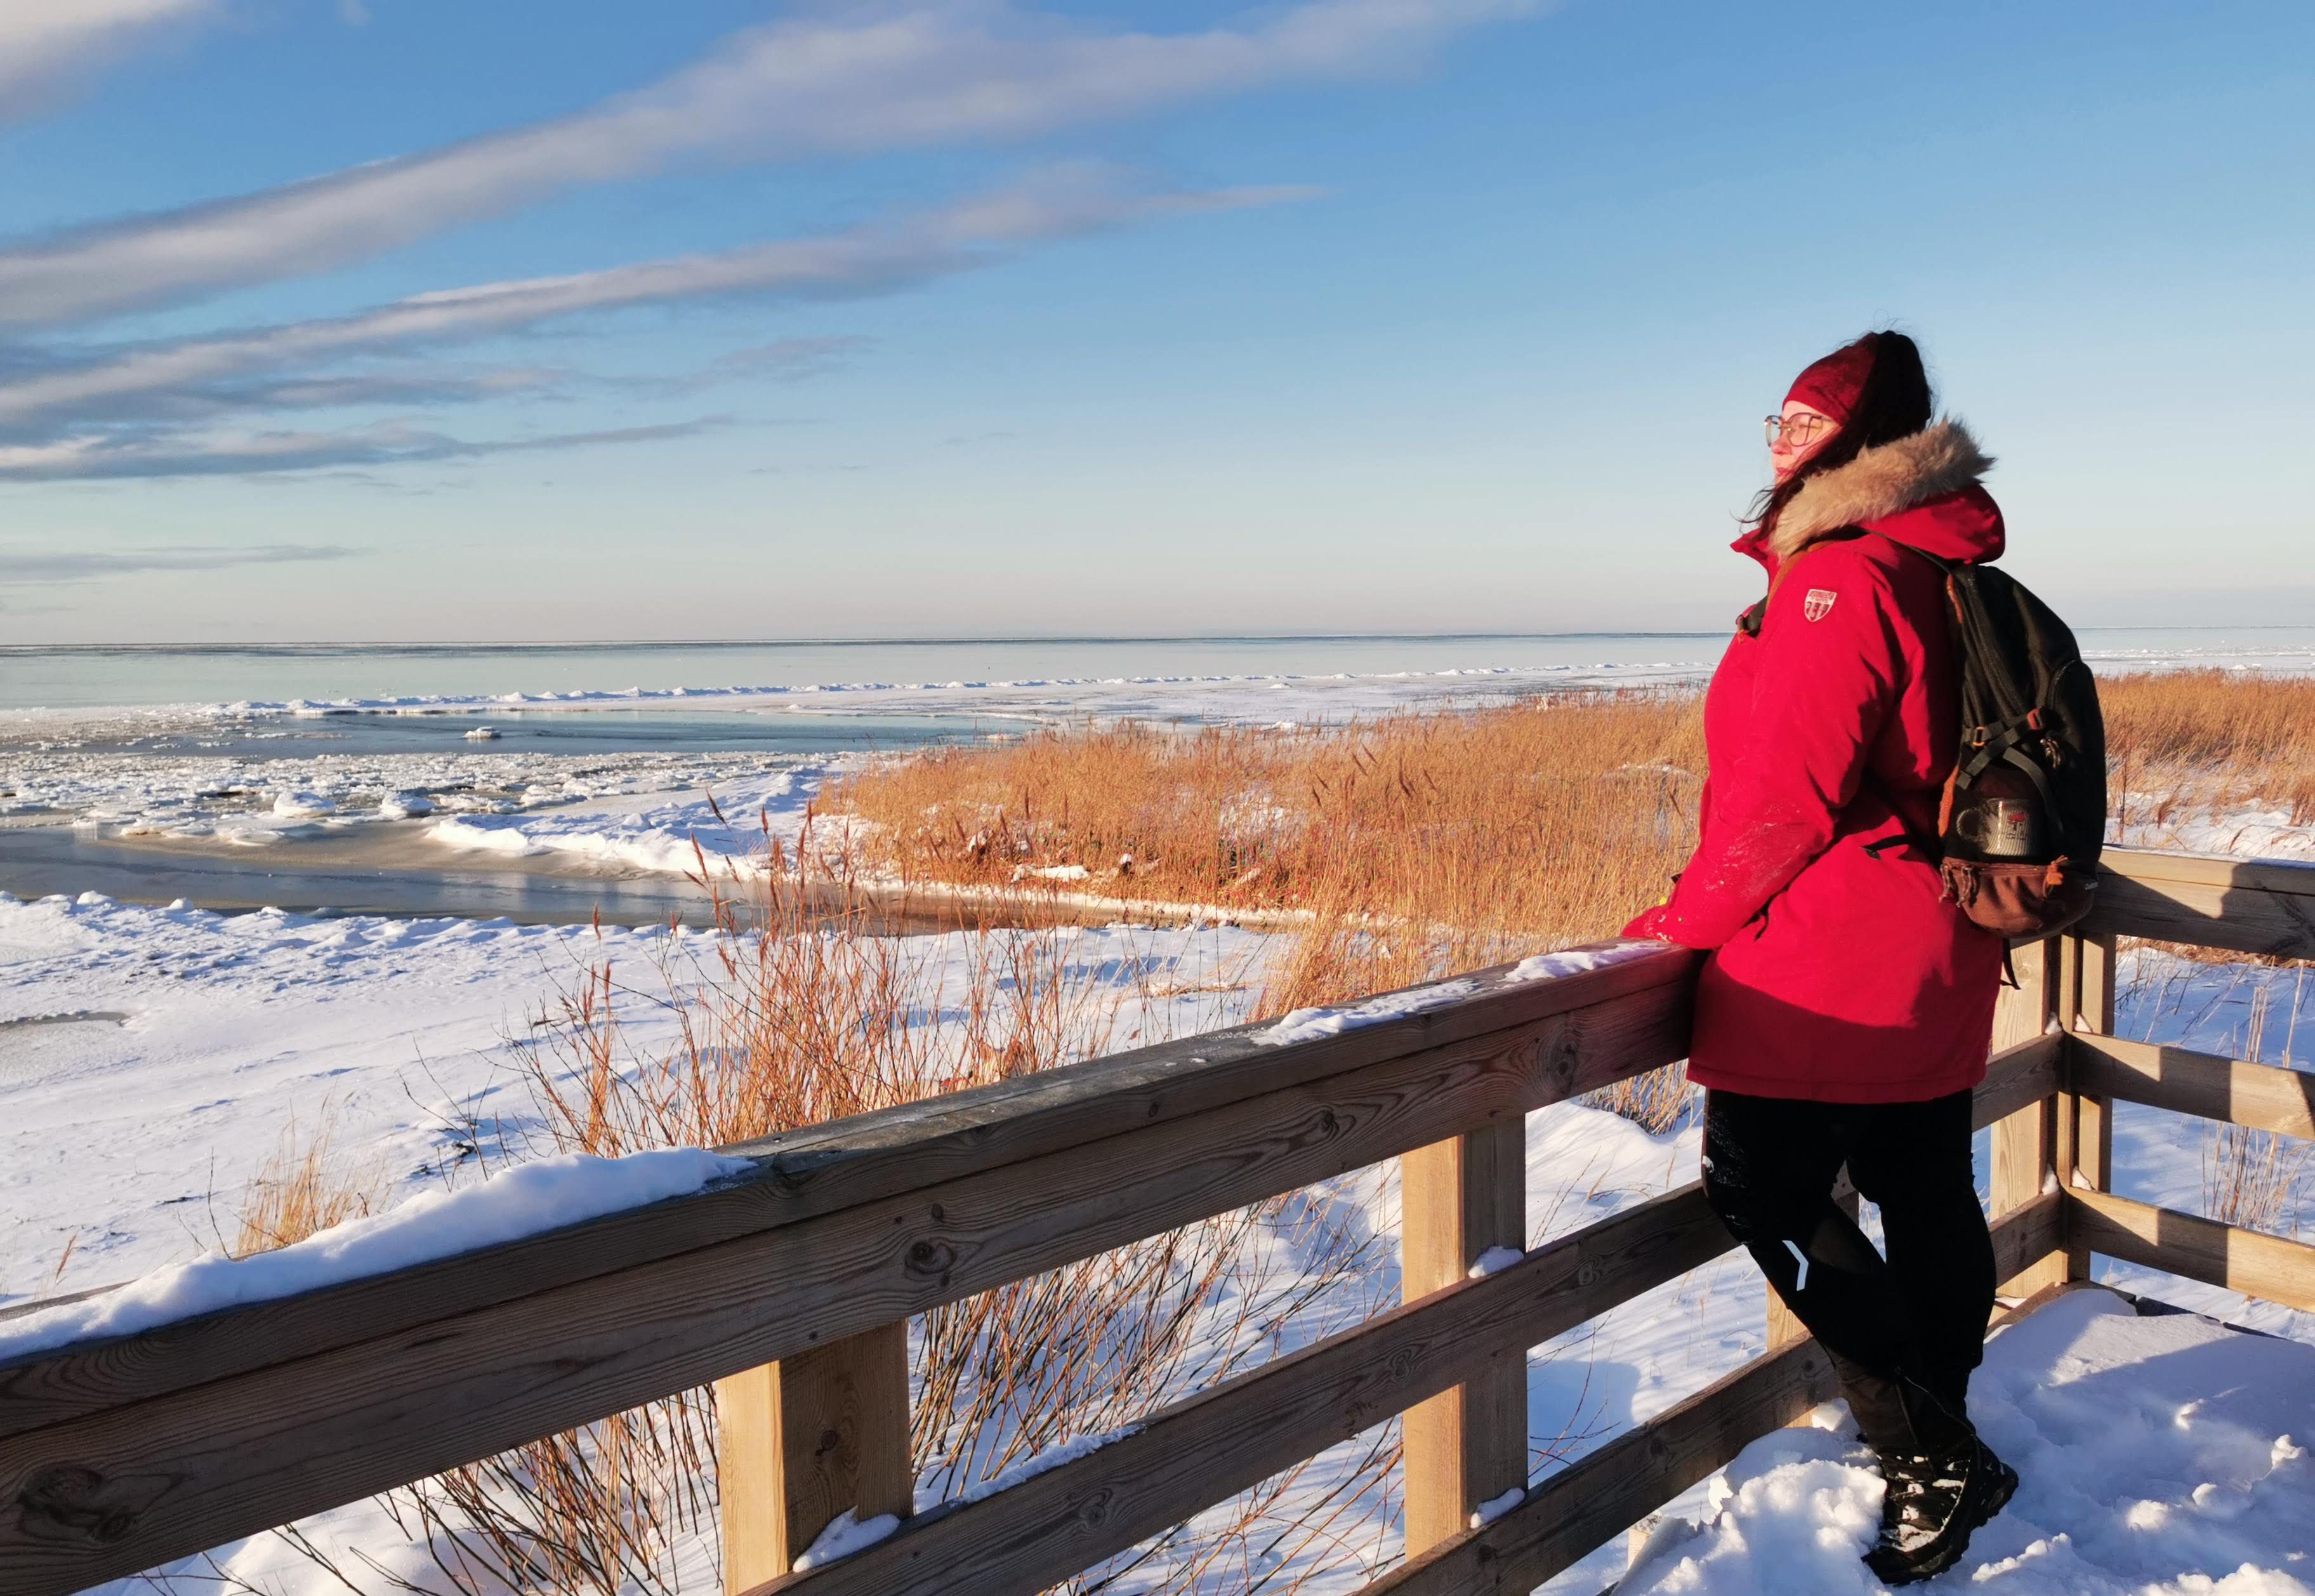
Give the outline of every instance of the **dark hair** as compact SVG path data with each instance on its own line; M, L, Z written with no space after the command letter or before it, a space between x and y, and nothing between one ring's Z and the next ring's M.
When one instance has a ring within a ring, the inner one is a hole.
M1766 529L1807 479L1849 463L1865 449L1920 432L1929 425L1934 412L1933 394L1917 344L1905 333L1885 330L1866 333L1849 347L1869 346L1873 354L1870 370L1851 414L1825 446L1784 483L1761 490L1744 519L1752 527Z

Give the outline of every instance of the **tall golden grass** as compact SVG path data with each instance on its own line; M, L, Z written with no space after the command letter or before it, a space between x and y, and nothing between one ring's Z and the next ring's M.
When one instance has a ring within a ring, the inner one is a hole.
M1698 698L1684 692L1617 692L1541 699L1474 714L1409 713L1329 731L1086 729L883 763L842 782L826 800L845 822L842 847L767 845L770 869L719 900L719 935L687 941L694 962L656 971L679 1041L658 1052L629 1047L622 1031L626 987L608 963L591 964L533 1031L527 1152L727 1144L1096 1054L1119 1042L1122 1014L1158 1011L1160 971L1138 963L1125 985L1073 962L1052 891L1295 914L1293 928L1263 975L1257 1013L1333 1001L1540 949L1606 936L1661 892L1690 848L1703 762ZM1120 1423L1261 1356L1298 1314L1372 1288L1374 1239L1318 1208L1273 1204L1225 1217L926 1315L913 1341L917 1477L952 1495L1033 1454ZM459 1591L675 1592L678 1543L715 1532L713 1391L699 1389L419 1484L387 1503ZM2119 678L2104 683L2121 821L2151 793L2177 805L2258 803L2315 820L2315 685L2206 673ZM1388 1426L1322 1468L1308 1465L1133 1555L1135 1589L1187 1589L1220 1567L1260 1565L1275 1591L1374 1554L1352 1534L1390 1494L1397 1431ZM279 1246L367 1207L376 1182L330 1152L327 1117L315 1136L291 1136L251 1189L238 1246ZM956 969L923 943L883 936L854 868L992 893ZM2213 1206L2249 1223L2275 1224L2302 1171L2272 1147L2214 1147L2206 1181ZM1609 1105L1656 1127L1676 1121L1688 1095L1677 1068L1625 1085Z
M671 939L665 962L638 983L605 961L590 963L528 1030L524 1065L532 1114L471 1135L518 1156L730 1144L1069 1062L1131 1041L1160 1041L1169 998L1237 984L1244 970L1200 966L1184 973L1155 954L1084 958L1079 928L1041 917L1035 903L999 906L981 927L938 941L882 936L876 911L849 876L822 877L809 834L793 853L769 843L770 869L744 888L719 882L716 935ZM1117 1426L1270 1355L1290 1328L1305 1334L1313 1311L1346 1322L1379 1306L1387 1240L1367 1230L1362 1209L1289 1199L1221 1216L923 1315L912 1337L913 1467L924 1489L956 1496L1029 1457ZM381 1500L406 1534L430 1549L448 1589L478 1596L508 1592L675 1594L685 1546L714 1547L718 1529L714 1393L702 1388L414 1483ZM1348 1504L1388 1491L1398 1443L1393 1424L1349 1457L1303 1466L1133 1554L1137 1590L1186 1590L1216 1563L1270 1559L1281 1592L1363 1549L1335 1544ZM249 1189L244 1230L282 1246L359 1200L348 1164L329 1156L327 1123L316 1136L290 1139ZM631 1045L624 1016L639 1001L674 1024L673 1046ZM349 1589L366 1590L382 1575L331 1564ZM291 1531L291 1545L319 1559L315 1543Z
M2315 825L2315 680L2209 670L2130 676L2102 682L2117 824L2167 826L2186 811L2252 804L2282 811L2293 826Z
M1476 714L1409 713L1325 732L1213 727L1184 734L1141 726L1040 733L1012 744L940 750L863 770L829 794L829 806L853 819L868 863L904 879L982 887L1052 884L1126 899L1157 899L1234 909L1293 909L1308 916L1265 998L1272 1011L1338 999L1521 951L1610 935L1661 891L1690 847L1702 761L1699 718L1691 694L1624 692L1537 700Z

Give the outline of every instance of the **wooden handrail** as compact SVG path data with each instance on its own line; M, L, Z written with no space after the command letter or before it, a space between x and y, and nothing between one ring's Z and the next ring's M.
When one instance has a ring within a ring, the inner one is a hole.
M1577 974L1521 981L1509 966L1477 974L1437 1006L1291 1046L1268 1046L1246 1026L748 1148L758 1172L742 1184L436 1264L0 1368L0 1500L23 1509L0 1517L0 1588L18 1596L80 1589L1115 1247L1256 1201L1674 1061L1684 1053L1694 954L1671 949Z
M2315 1139L2315 1074L2176 1047L2133 1042L2102 1035L2077 1034L2069 1038L2070 1076L2074 1090L2303 1139Z
M0 1584L12 1596L59 1596L700 1384L883 1339L912 1315L1397 1156L1478 1135L1513 1148L1523 1113L1682 1057L1697 954L1669 949L1575 974L1522 981L1506 966L1424 993L1377 1023L1278 1046L1247 1025L749 1144L749 1174L697 1194L395 1273L0 1364ZM1023 1592L1049 1584L1411 1405L1478 1379L1478 1371L1719 1255L1730 1243L1691 1186L1554 1242L1505 1270L1443 1289L1156 1413L1115 1443L977 1503L933 1510L876 1547L804 1577L779 1574L757 1590ZM2106 1100L2119 1097L2300 1135L2315 1132L2309 1078L2285 1069L2107 1038L2115 935L2315 957L2315 870L2112 850L2098 916L2077 938L2027 950L2004 1024L2011 1038L1976 1095L1978 1124L1998 1123L1996 1243L2004 1279L2081 1273L2091 1249L2305 1307L2315 1306L2315 1249L2047 1181L2060 1168L2103 1173ZM1452 1579L1542 1577L1678 1491L1826 1388L1822 1356L1805 1343L1775 1353L1536 1488L1503 1520L1419 1552L1383 1589L1445 1590Z
M933 1510L879 1545L820 1572L767 1582L749 1596L805 1587L831 1595L1039 1591L1457 1382L1502 1352L1523 1352L1729 1251L1734 1245L1694 1183L1556 1240L1495 1274L1454 1284L1153 1414L1131 1435L980 1503ZM2056 1089L2061 1037L2039 1037L1993 1060L1974 1104L1980 1128ZM2009 1271L2060 1244L2055 1198L2022 1209L1997 1228L1997 1253Z
M2315 1312L2315 1246L2100 1192L2072 1190L2064 1193L2071 1210L2069 1219L2096 1252L2306 1311Z
M1731 1460L1744 1445L1838 1394L1838 1383L1822 1350L1812 1339L1760 1358L1530 1489L1521 1501L1493 1521L1468 1531L1364 1588L1361 1596L1462 1596L1484 1591L1509 1595L1530 1591ZM2045 1251L2062 1228L2062 1197L2053 1192L2014 1211L1993 1226L1997 1254L2005 1267Z
M1687 995L1697 957L1672 950L1548 980L1512 981L1509 965L1474 974L1472 994L1426 1010L1289 1047L1264 1046L1251 1024L1115 1055L723 1149L755 1163L753 1176L697 1193L384 1276L178 1323L138 1336L78 1344L65 1352L0 1361L0 1438L553 1291L844 1215L879 1210L913 1194L922 1208L961 1182L1054 1157L1106 1164L1179 1127L1238 1108L1263 1113L1326 1097L1367 1068L1419 1059L1432 1062L1465 1089L1517 1079L1516 1091L1553 1102L1676 1060L1684 1050ZM1215 1211L1274 1193L1255 1190Z
M2131 935L2276 957L2315 958L2315 865L2277 861L2245 861L2150 850L2109 848L2102 854L2098 907L2082 927L2083 935Z

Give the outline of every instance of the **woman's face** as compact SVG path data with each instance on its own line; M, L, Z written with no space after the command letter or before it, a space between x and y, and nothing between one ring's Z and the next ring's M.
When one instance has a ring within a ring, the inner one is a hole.
M1778 425L1771 425L1770 451L1775 483L1782 484L1830 442L1839 430L1837 422L1800 401L1789 401L1784 405Z

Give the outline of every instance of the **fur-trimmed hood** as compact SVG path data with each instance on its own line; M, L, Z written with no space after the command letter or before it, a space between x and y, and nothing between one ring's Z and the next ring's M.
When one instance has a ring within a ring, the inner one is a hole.
M1836 529L1858 526L1949 559L1988 560L2000 556L2005 539L2000 513L1979 482L1993 463L1958 421L1944 419L1914 434L1861 451L1854 459L1807 480L1783 509L1764 540L1765 551L1781 563Z

